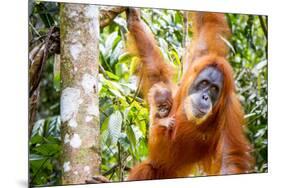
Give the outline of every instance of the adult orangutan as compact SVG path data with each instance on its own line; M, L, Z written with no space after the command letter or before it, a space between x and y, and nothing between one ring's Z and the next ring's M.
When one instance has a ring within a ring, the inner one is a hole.
M165 178L185 177L192 173L193 169L199 167L207 174L227 174L246 173L252 170L254 161L251 155L251 147L243 131L244 119L243 111L240 103L236 95L232 69L226 58L228 50L225 40L229 38L230 32L224 14L216 13L192 12L193 30L192 44L189 55L189 67L184 76L172 101L172 107L169 113L168 117L175 117L174 125L168 128L155 123L151 125L149 140L149 152L147 160L131 169L128 180L162 179ZM143 92L146 94L154 84L164 83L168 89L169 87L173 92L175 87L171 82L172 71L165 62L157 46L154 38L152 34L140 17L140 12L136 9L129 9L128 14L128 26L132 40L136 46L134 48L141 60L139 75L141 76ZM151 103L156 99L148 97L148 101L152 107ZM161 90L161 86L157 91Z
M165 61L150 30L142 20L138 9L128 9L127 13L130 36L129 45L132 51L138 55L141 60L138 74L141 78L141 86L144 97L149 101L151 112L151 123L149 139L149 153L146 160L132 169L129 174L128 180L141 180L186 177L192 173L195 168L201 168L207 175L247 173L252 171L254 162L251 153L252 149L243 131L244 119L243 109L236 95L232 69L226 58L228 50L225 40L229 39L230 33L224 14L216 13L196 12L192 13L193 32L192 43L188 60L189 65L178 88L171 82L172 70ZM167 123L158 120L167 118L173 119ZM165 104L165 108L161 108L161 104ZM163 111L162 116L156 115Z

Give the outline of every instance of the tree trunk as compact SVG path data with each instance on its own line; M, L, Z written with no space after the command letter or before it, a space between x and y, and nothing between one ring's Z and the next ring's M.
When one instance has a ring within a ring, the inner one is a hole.
M61 11L61 76L62 82L61 105L62 135L63 144L62 165L63 163L62 184L79 184L83 183L94 175L99 175L101 163L99 137L100 132L99 127L99 113L98 90L98 68L99 52L98 48L99 36L99 16L98 7L93 5L71 4L61 4Z

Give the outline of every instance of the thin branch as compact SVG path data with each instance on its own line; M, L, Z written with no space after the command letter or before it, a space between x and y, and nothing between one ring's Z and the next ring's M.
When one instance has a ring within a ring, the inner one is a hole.
M110 79L109 78L105 70L101 64L99 64L99 69L102 73L106 79Z
M32 24L33 23L29 22L29 25L31 28L39 38L40 37L42 36L40 34Z
M104 176L109 176L107 175L111 174L117 170L115 169L119 167L119 164L116 164L112 166L112 168L102 174ZM129 171L131 168L123 164L123 168L125 171ZM127 161L127 159L130 155L131 154L127 153L123 160L123 161Z
M130 105L136 100L141 88L142 80L143 76L141 76L140 79L140 81L139 81L137 89L134 94L133 99L129 102L129 106Z

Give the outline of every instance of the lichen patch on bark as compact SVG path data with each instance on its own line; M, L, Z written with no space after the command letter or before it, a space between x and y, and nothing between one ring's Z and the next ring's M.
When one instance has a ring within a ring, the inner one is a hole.
M80 90L75 88L67 87L62 91L61 98L61 109L60 107L61 115L61 119L63 123L70 120L76 114L78 110L79 104L80 94Z
M83 46L78 42L75 43L70 46L70 53L72 57L75 61L72 62L76 62L76 61L78 58Z
M97 104L91 103L88 105L87 112L90 116L91 115L98 117L99 115L99 108Z
M72 137L70 141L70 145L74 148L79 148L81 146L81 142L82 142L79 135L75 133Z
M97 79L93 76L87 73L86 72L83 76L81 84L83 88L85 93L87 94L91 94L93 91L96 86L97 88Z
M66 133L64 139L64 143L66 144L70 142L70 138L69 134Z
M85 122L89 123L88 122L92 121L93 117L94 116L86 116L85 121Z
M85 166L84 169L84 170L86 173L90 173L90 167L89 166Z
M76 128L78 124L77 124L75 115L72 119L71 118L68 124L70 127L75 128Z
M63 164L63 168L64 172L67 172L71 170L71 168L70 161L68 161Z
M95 27L98 25L99 25L98 9L97 9L94 7L88 7L85 14L90 20L88 27L91 35L98 36L99 34L99 27Z

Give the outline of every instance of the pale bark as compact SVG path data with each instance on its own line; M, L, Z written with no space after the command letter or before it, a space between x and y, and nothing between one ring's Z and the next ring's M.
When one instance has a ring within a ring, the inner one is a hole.
M62 135L63 146L62 165L62 184L78 184L85 183L85 180L91 179L92 176L100 174L100 163L101 165L99 137L100 132L99 127L99 115L98 90L98 57L99 21L98 7L93 5L71 4L61 4L61 76L62 82L61 105Z

